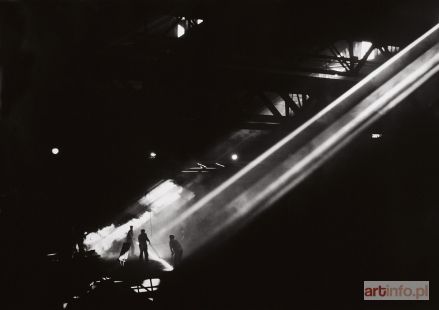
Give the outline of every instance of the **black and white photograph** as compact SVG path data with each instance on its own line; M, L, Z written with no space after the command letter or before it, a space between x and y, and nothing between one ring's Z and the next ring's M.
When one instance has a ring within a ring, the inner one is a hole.
M0 309L5 310L254 310L313 309L382 310L439 310L439 179L439 0L387 0L0 0Z

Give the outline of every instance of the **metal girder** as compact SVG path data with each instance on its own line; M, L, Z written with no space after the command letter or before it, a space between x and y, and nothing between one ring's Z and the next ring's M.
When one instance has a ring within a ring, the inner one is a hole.
M330 51L334 54L335 58L343 67L346 71L347 73L350 69L350 62L351 62L353 58L351 57L347 58L343 56L342 55L335 46L331 46L330 49Z
M299 108L295 103L291 97L290 98L289 94L283 92L281 93L280 94L281 98L285 101L285 105L287 106L295 113L299 112ZM286 115L288 115L287 113Z
M244 116L245 122L240 123L239 127L249 129L258 129L263 130L275 128L280 125L289 122L299 113L309 97L309 95L305 94L289 93L284 91L282 92L277 92L271 91L269 92L259 91L255 93L248 92L241 97L250 99L246 100L247 104L251 104L251 99L254 98L260 99L271 113L273 115L255 114ZM279 110L279 105L274 103L271 98L275 98L275 97L283 100L283 105L285 110L283 114ZM290 110L294 112L291 116ZM272 94L270 96L266 94Z
M264 104L270 111L273 115L278 117L282 117L281 113L278 111L274 105L263 92L260 92L257 94L260 99L261 99Z
M338 62L343 68L346 72L341 72L334 70L327 70L331 73L349 76L355 76L359 75L360 71L364 66L367 62L372 52L376 49L380 50L383 54L389 56L389 51L387 46L383 46L370 41L371 45L366 52L360 59L355 55L354 50L354 41L349 40L346 47L345 52L348 57L346 57L339 51L335 45L329 46L328 49L334 56L322 55L311 55L310 58L320 58L320 59L334 62ZM320 68L315 68L316 72L320 71ZM334 73L333 71L337 72L339 73Z
M355 73L356 75L360 71L367 61L369 57L372 52L376 47L374 43L372 43L372 44L367 51L363 57L355 67L353 67L351 72Z

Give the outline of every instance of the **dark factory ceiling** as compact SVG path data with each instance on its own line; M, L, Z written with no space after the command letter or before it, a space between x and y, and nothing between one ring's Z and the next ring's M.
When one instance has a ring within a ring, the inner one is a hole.
M294 116L308 96L315 106L309 110L311 114L338 96L392 55L391 47L403 48L438 21L438 7L434 1L404 4L400 1L222 1L218 0L198 1L66 1L37 2L15 1L1 2L0 65L2 74L1 99L1 147L2 177L0 181L2 199L10 201L17 192L24 193L29 205L45 206L52 213L61 204L72 210L72 218L90 210L91 218L100 216L108 210L120 210L144 189L159 180L191 166L220 141L242 128L264 130L274 123L285 123L275 111L280 109L273 99L278 97ZM361 42L369 42L382 49L376 59L365 64L354 50L361 47ZM276 118L253 114L265 105ZM50 151L55 146L60 148L60 155L55 160ZM157 160L148 160L148 154L152 151L157 152ZM334 72L334 63L339 63L343 70Z

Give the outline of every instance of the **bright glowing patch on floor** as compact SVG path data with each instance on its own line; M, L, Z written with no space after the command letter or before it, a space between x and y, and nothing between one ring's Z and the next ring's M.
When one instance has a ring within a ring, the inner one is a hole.
M135 293L145 293L149 291L145 288L137 286L133 286L131 287Z
M147 279L143 281L142 285L145 287L154 287L159 286L160 282L160 279L156 278L152 278L154 279Z
M156 251L151 251L148 247L148 250L149 258L156 261L160 262L163 266L164 267L163 271L171 271L174 269L172 265L170 265L167 261L160 257L159 258L158 254L154 252Z
M177 25L177 36L178 38L182 37L185 33L185 28L181 25Z
M124 265L125 263L128 259L129 251L125 252L123 255L119 256L119 258L118 259L121 265Z

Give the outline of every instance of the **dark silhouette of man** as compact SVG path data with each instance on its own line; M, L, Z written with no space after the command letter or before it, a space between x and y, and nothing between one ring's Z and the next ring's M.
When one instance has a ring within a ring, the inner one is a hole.
M170 235L169 238L170 238L169 245L170 246L171 254L173 257L173 266L175 267L180 264L183 254L183 250L181 244L176 240L174 235Z
M133 226L130 226L130 229L127 234L126 239L126 243L130 244L129 245L129 254L130 256L134 256L135 247L134 246L134 237Z
M140 234L138 237L139 247L140 251L139 260L142 260L142 262L144 257L145 257L145 261L147 261L149 260L148 253L148 249L147 242L151 243L145 232L145 229L142 229Z

